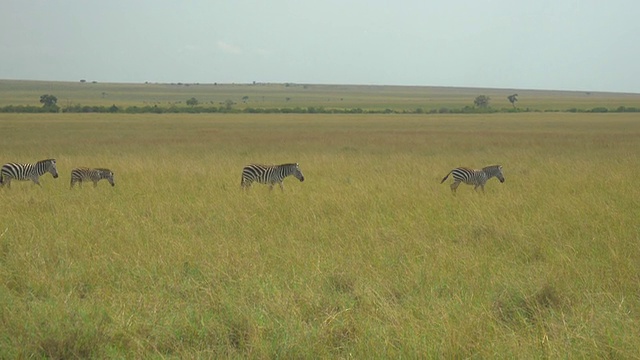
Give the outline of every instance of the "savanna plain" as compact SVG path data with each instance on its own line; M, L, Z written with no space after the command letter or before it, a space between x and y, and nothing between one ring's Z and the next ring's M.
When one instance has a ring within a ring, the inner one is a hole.
M637 358L640 345L640 176L640 123L636 114L543 113L454 115L288 115L214 114L188 115L61 114L0 114L1 163L56 158L60 177L42 176L42 187L15 181L0 192L0 358L596 358ZM244 193L239 186L242 167L253 162L272 164L299 162L306 181L286 178L283 191L256 184ZM455 196L441 179L456 166L480 167L501 163L506 181L489 180L484 193L462 184ZM105 181L69 189L70 171L76 166L107 167L115 172L115 188Z

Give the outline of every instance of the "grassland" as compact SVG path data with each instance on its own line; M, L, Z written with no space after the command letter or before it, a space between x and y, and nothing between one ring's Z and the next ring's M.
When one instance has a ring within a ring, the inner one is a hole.
M640 123L634 114L557 114L531 113L480 115L259 115L237 114L192 115L0 114L1 162L57 158L60 178L42 177L42 187L16 182L0 191L0 358L217 358L222 357L301 358L636 358L640 342L640 191L634 179L639 179ZM286 179L284 193L256 184L247 194L240 191L241 166L250 162L276 163L299 162L307 180ZM502 163L507 182L489 181L484 196L463 185L455 197L441 180L456 165L477 167ZM70 170L75 166L108 167L116 173L116 184L69 190Z
M132 106L156 106L161 107L186 106L186 99L195 98L204 106L219 106L230 100L234 102L233 109L258 108L281 108L310 107L330 109L351 109L407 111L412 112L419 108L427 112L444 108L452 109L473 106L474 99L480 95L490 96L490 106L498 109L513 108L506 97L515 93L519 94L517 106L522 109L541 111L565 111L569 109L588 110L597 107L604 107L612 110L622 106L640 108L640 94L627 94L594 92L463 88L395 86L320 85L308 84L138 84L59 82L0 80L0 106L15 105L39 105L40 95L49 94L58 97L58 106L65 107L77 105L117 106L121 108Z

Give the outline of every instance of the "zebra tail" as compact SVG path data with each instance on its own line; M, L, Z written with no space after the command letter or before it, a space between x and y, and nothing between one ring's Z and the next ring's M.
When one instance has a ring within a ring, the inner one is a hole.
M442 179L441 184L447 179L453 170L451 171Z

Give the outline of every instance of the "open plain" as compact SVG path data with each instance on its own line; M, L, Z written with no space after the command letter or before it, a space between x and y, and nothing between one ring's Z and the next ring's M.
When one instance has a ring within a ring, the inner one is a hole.
M635 358L640 347L640 179L640 122L637 114L546 113L536 112L515 114L436 115L188 114L0 114L1 163L56 158L60 177L42 176L42 187L14 180L10 189L0 187L0 358L214 358L218 357L293 358ZM254 162L273 164L298 162L306 178L302 183L287 177L284 192L255 183L247 193L239 189L242 166ZM505 184L491 178L484 194L462 184L455 197L441 179L456 166L480 167L503 164ZM105 167L115 171L115 188L105 182L69 190L70 170L77 166Z

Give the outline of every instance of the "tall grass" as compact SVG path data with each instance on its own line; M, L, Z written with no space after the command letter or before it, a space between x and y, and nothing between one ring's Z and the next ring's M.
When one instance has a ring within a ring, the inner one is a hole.
M379 357L519 357L605 357L634 358L640 345L638 284L640 193L634 180L640 176L636 156L640 151L640 125L631 114L540 114L456 116L333 116L210 115L209 116L41 115L0 115L1 162L58 158L59 179L44 175L41 187L13 181L11 189L0 188L0 358L33 357L158 357L181 358L208 357L362 358ZM247 194L240 190L241 167L250 162L273 163L299 162L306 178L304 183L288 177L284 192L255 184ZM489 181L484 196L463 184L455 197L440 179L455 166L479 167L502 163L507 182ZM70 171L75 166L108 167L115 172L116 187L102 184L69 190Z

